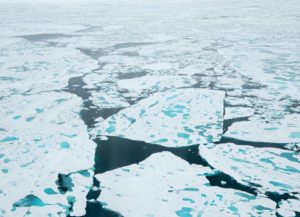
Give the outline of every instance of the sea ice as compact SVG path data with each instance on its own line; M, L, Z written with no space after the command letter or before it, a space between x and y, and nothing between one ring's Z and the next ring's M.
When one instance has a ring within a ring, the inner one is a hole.
M29 210L32 211L32 215L43 216L50 214L57 215L58 212L66 213L69 206L68 201L68 197L74 197L74 212L81 215L85 213L85 206L79 205L82 204L88 191L88 187L92 185L95 143L89 139L86 127L79 115L81 100L76 96L71 94L59 92L50 92L28 96L14 95L6 98L1 101L2 108L0 112L1 123L0 124L0 156L0 193L1 209L5 211L6 216L22 216ZM35 207L31 210L31 207L20 207L13 210L13 204L29 195L33 195L43 201L44 205L41 207ZM59 174L69 174L74 186L70 192L60 193L56 182ZM90 176L86 176L86 172L82 174L75 171L89 170Z
M300 158L298 154L292 151L283 150L274 148L257 148L245 145L237 145L230 143L225 144L211 145L210 146L200 145L199 148L201 156L213 167L229 175L238 181L238 182L248 186L256 188L258 186L258 190L260 193L273 192L280 194L295 192L300 193L300 185L299 181L300 177Z
M118 113L99 123L93 132L96 135L106 135L123 137L134 140L144 141L150 143L173 147L185 146L202 143L218 141L222 135L223 117L223 106L224 92L201 89L193 89L187 88L185 89L173 89L163 92L156 93L147 98L140 101L136 104L122 110Z
M230 126L228 131L224 135L224 137L236 139L245 141L258 142L267 142L276 144L277 143L300 143L300 116L296 114L292 114L290 115L286 115L277 120L272 120L272 122L266 123L266 121L261 120L252 118L248 121L237 122Z
M225 113L224 120L226 120L238 118L249 117L253 115L254 114L254 110L253 108L245 107L225 107Z

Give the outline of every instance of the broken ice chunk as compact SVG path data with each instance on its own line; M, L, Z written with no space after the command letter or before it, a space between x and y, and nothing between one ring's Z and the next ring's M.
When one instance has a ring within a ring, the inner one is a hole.
M235 97L227 96L225 100L225 104L230 107L235 106L248 107L252 107L252 105L251 103L248 99L239 97Z
M195 144L218 141L222 135L223 117L223 106L224 92L220 91L215 91L200 89L193 89L189 88L187 89L171 90L154 94L148 98L140 101L136 104L128 108L122 110L118 113L98 124L93 133L99 135L107 135L124 137L129 139L143 141L155 144L159 144L170 147L186 146Z
M225 110L225 115L224 119L226 120L238 118L244 117L248 117L253 115L254 114L254 110L253 108L245 107L226 107Z
M300 200L299 196L294 199L289 199L281 202L278 210L276 211L282 216L297 216L295 212L300 213Z
M175 216L231 216L235 215L246 216L274 216L276 203L266 198L258 197L241 191L232 189L227 189L211 186L205 176L207 174L212 172L210 168L199 165L191 165L170 153L166 152L162 152L153 155L141 163L114 170L101 174L96 175L97 179L101 180L101 189L100 200L104 207L121 213L122 215L130 217L141 216L154 216L158 217ZM262 207L266 209L259 209Z
M117 91L113 90L99 90L97 91L91 91L91 95L90 98L93 102L94 104L100 108L119 108L128 107L129 105L129 104Z
M90 73L83 77L83 81L87 84L83 87L88 88L96 88L100 86L101 88L102 83L113 76L113 75L106 73Z
M300 192L300 156L295 152L272 148L256 148L244 145L237 145L230 143L214 145L208 147L204 145L199 147L201 155L210 165L217 169L218 169L231 176L239 182L249 186L260 186L259 191L264 193L267 192L275 192L281 194L292 192Z
M296 143L300 142L300 115L286 115L285 117L277 121L273 121L273 123L267 123L261 120L255 120L239 122L234 123L224 135L224 137L232 138L245 141L258 142L281 143Z
M0 193L1 209L5 211L7 216L23 216L29 208L32 212L31 216L48 216L48 214L56 216L58 212L65 212L69 205L66 199L69 196L75 197L76 201L73 207L73 212L82 215L85 213L85 207L79 204L84 204L85 197L88 191L88 187L92 185L92 177L86 177L83 175L72 175L72 181L74 185L71 192L61 193L55 183L58 178L58 173L68 174L73 171L77 171L85 169L92 168L94 163L94 150L96 145L90 140L84 123L79 114L81 102L80 98L71 94L59 92L49 92L26 96L18 95L13 95L2 100L3 104L0 114L0 129L5 127L5 131L0 131ZM32 207L33 205L40 204L42 200L46 204L53 204L40 207ZM11 210L15 202L19 207L15 210ZM35 117L30 121L27 119L31 117ZM33 195L36 197L30 196L26 198L27 195ZM23 198L27 200L20 200Z

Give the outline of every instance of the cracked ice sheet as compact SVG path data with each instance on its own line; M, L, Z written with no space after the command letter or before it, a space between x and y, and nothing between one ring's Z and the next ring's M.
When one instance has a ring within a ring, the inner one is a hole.
M22 216L27 212L28 208L17 208L15 212L11 211L13 204L31 193L41 199L44 203L68 205L67 196L75 196L75 201L74 210L76 214L81 215L85 213L84 201L88 190L87 187L92 185L92 177L91 167L93 169L95 144L90 140L85 126L79 115L81 103L80 98L71 94L51 92L47 93L25 96L16 95L3 99L1 103L2 107L0 114L1 123L0 140L0 195L1 209L5 211L7 216ZM74 172L71 176L72 181L75 186L72 192L68 192L64 195L60 194L55 183L58 177L58 173L66 174ZM42 207L35 207L30 211L35 212L40 214L35 216L46 216L51 212L55 217L57 212L65 213L65 207L57 205L51 205ZM88 177L77 174L76 171L90 169L91 176ZM45 190L51 188L56 194L46 193Z
M259 213L264 216L275 216L275 203L267 198L253 196L247 193L232 189L227 189L211 186L205 176L208 174L213 173L209 167L204 167L200 165L191 165L170 153L166 152L162 152L153 155L140 163L114 170L101 174L97 174L95 177L101 181L101 194L98 200L101 201L105 208L109 208L129 217L150 216L160 217L171 216L233 216L237 215L244 216L259 216ZM138 198L138 200L133 200L133 198Z
M297 198L296 196L296 199L291 199L285 200L280 202L279 209L278 207L277 211L281 216L295 216L295 213L292 211L300 212L300 199L299 194Z
M282 194L285 193L296 192L300 193L300 156L295 152L272 148L256 148L244 145L237 145L230 143L214 145L207 146L203 145L198 148L202 157L213 167L220 170L229 175L244 185L251 186L251 183L258 185L260 185L259 190L262 194L268 191L275 192Z
M56 48L44 46L37 44L33 44L21 39L12 39L11 42L0 48L0 87L6 87L4 88L0 88L0 95L5 96L17 93L23 93L30 94L62 89L67 85L70 77L79 76L88 72L98 67L97 65L97 61L93 60L82 54L79 51L67 48Z
M118 91L114 90L111 84L104 84L101 90L95 91L91 91L91 96L88 98L91 99L93 101L94 105L98 106L100 108L122 108L127 107L130 105Z
M283 143L300 143L300 116L293 114L291 115L286 115L278 120L274 120L273 119L271 123L267 123L261 120L252 119L249 121L237 122L230 126L228 130L223 136L226 137L237 139L245 141L258 142Z
M124 109L100 123L94 128L93 133L95 136L100 135L118 136L134 140L144 141L149 143L162 145L170 147L176 147L209 142L218 141L222 135L223 119L223 106L224 92L201 89L194 89L189 88L185 89L174 89L163 92L158 92L130 107Z
M253 115L254 114L254 110L253 108L243 107L225 107L225 114L224 119L226 120L238 118L244 117L248 117Z
M97 88L101 87L103 82L113 80L115 80L111 78L114 76L109 73L89 73L83 77L83 81L87 84L83 87L91 89L96 88Z

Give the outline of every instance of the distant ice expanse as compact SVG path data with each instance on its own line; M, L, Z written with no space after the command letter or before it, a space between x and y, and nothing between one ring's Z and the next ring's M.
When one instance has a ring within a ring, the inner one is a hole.
M298 0L174 0L91 0L68 0L62 1L24 0L0 1L0 217L29 216L38 217L49 216L103 217L120 216L130 217L251 216L300 216L300 4Z

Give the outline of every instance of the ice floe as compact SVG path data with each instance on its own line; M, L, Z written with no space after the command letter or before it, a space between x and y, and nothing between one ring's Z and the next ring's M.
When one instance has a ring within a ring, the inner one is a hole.
M227 189L211 186L205 176L206 175L214 172L208 167L204 167L200 165L191 165L179 158L167 152L161 152L153 155L139 163L96 175L97 179L101 182L101 193L98 199L106 208L114 210L127 217L138 216L154 216L158 217L173 216L225 216L233 216L237 215L244 216L256 216L260 215L265 216L275 216L275 202L263 197L257 197L239 190Z
M299 195L294 199L290 199L283 201L281 201L278 209L277 210L278 213L282 216L297 216L295 212L294 211L298 212L299 214L300 210L300 199Z
M102 83L102 87L100 88L96 91L91 91L91 96L88 98L92 100L93 104L100 108L122 108L127 107L130 105L127 101L112 85L108 83L109 84Z
M245 141L258 142L267 142L276 144L277 143L300 143L300 116L296 114L286 115L276 120L272 120L272 122L268 122L254 118L248 121L238 122L234 123L224 135L224 137L236 139Z
M0 192L1 208L6 214L6 216L23 216L27 211L31 212L35 216L45 216L49 214L56 215L60 212L64 213L68 212L68 197L74 197L74 212L81 215L85 213L85 207L83 203L89 187L92 183L95 144L89 138L85 125L79 115L81 100L76 96L68 93L48 92L50 93L37 94L28 96L16 95L8 97L2 100L2 109L0 113L1 120L0 127L0 152L1 156L0 171ZM71 190L63 193L58 191L57 179L60 174L69 174L74 186ZM25 198L29 195L31 195L44 202L43 206L38 205L32 208L29 201L34 197ZM23 198L23 202L13 209L13 204L17 202ZM81 170L90 170L82 174Z
M279 194L290 193L300 193L300 185L299 181L300 177L300 157L296 152L272 148L257 148L245 145L238 145L230 143L213 145L208 146L202 145L199 147L201 156L213 167L220 170L229 175L241 183L251 187L258 188L258 192L262 193L271 192L275 192Z
M253 108L245 107L225 107L225 114L224 118L225 120L238 118L249 117L253 115L254 114L254 110Z
M223 117L223 106L224 92L220 91L215 91L200 89L193 89L188 88L184 89L170 90L163 92L159 92L154 94L147 98L142 100L128 108L123 109L118 113L99 123L92 133L98 135L105 135L118 136L140 141L172 147L185 146L202 143L218 141L222 135Z

